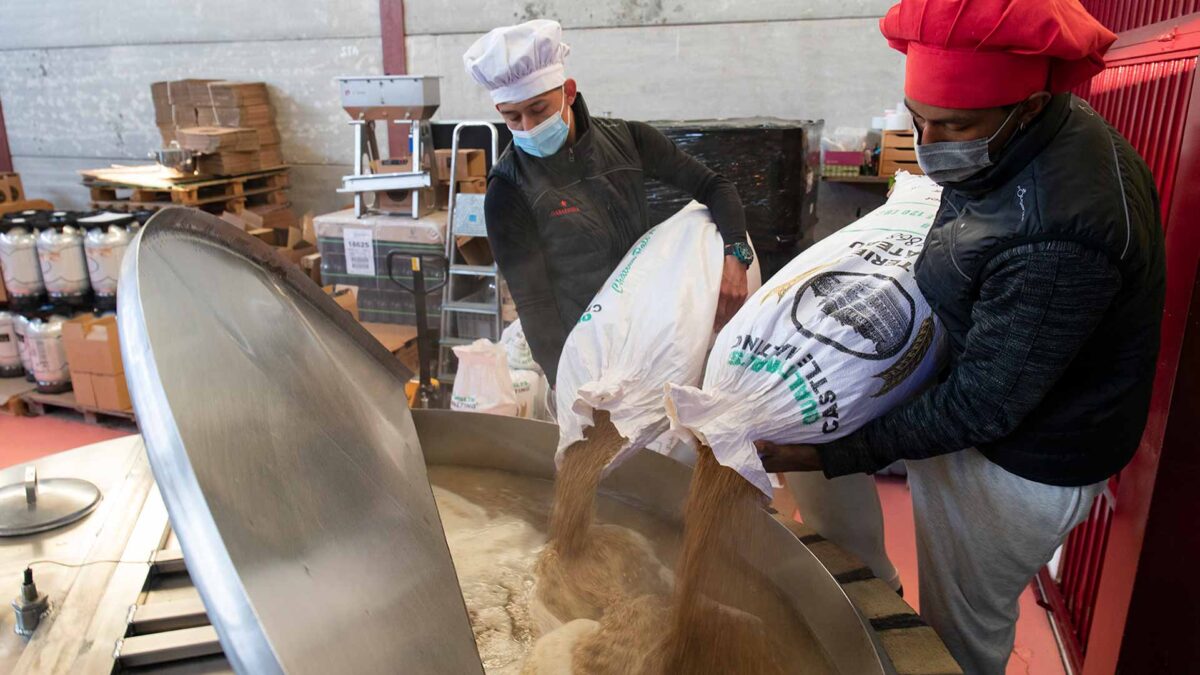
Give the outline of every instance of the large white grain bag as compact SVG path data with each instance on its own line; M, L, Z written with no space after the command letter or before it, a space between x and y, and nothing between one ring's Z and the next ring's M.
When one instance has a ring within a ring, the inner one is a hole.
M567 338L559 363L556 387L557 420L561 429L556 462L571 444L584 439L583 430L592 425L594 410L609 410L611 423L626 441L609 466L616 466L633 451L644 448L669 429L662 389L668 383L700 383L707 351L711 343L724 262L724 245L707 208L694 202L650 230L633 246L602 287ZM760 285L757 263L747 273L751 293Z
M468 345L454 346L454 352L458 360L458 366L452 390L451 409L511 416L518 416L519 404L508 365L505 347L485 339L480 339Z
M888 203L800 254L757 291L719 334L707 364L702 389L677 381L666 389L673 430L686 430L711 448L718 462L735 470L770 497L772 488L752 442L761 439L783 444L827 442L847 435L921 390L936 374L943 343L941 327L918 289L913 272L939 204L940 188L927 178L900 173Z

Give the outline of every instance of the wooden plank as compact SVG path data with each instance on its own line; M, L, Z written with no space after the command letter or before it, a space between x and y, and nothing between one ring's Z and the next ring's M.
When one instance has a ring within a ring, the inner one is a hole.
M138 635L191 628L209 625L205 607L199 599L182 600L135 605L129 627Z
M13 674L56 673L90 673L107 672L111 669L113 644L124 634L130 599L135 597L145 582L149 564L94 565L75 569L67 592L55 602L58 609L48 615L26 647L13 670ZM151 552L157 549L166 531L167 521L166 509L156 487L144 451L129 452L128 476L115 488L108 491L100 508L104 510L103 523L80 560L149 560ZM97 518L102 512L98 511L89 518Z
M128 668L153 665L218 654L222 653L215 629L210 625L126 638L120 642L116 650L117 662L123 667Z

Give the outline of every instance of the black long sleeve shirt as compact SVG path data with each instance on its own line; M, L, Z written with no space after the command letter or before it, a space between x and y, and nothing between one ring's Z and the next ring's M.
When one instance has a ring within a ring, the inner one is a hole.
M551 383L555 383L557 364L570 328L562 321L553 290L554 280L549 272L544 249L540 242L535 215L522 192L508 180L494 176L488 183L485 205L485 218L488 224L489 240L501 272L507 280L535 360L545 371ZM735 186L730 180L714 172L680 149L659 131L642 122L628 122L645 177L658 179L690 194L711 211L714 221L725 243L746 242L746 227L744 211ZM584 125L588 123L586 116L576 116ZM584 132L585 126L577 129L577 134Z
M817 447L825 474L830 477L877 470L899 459L922 459L995 441L1011 434L1044 399L1104 317L1122 284L1120 273L1103 253L1072 242L1050 241L1019 246L1006 251L990 263L971 313L973 322L963 351L956 359L945 380L905 404L872 421L847 437Z

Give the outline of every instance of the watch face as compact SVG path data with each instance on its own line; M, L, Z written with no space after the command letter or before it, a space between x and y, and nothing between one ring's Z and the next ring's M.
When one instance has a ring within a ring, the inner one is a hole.
M750 264L753 260L754 255L750 246L743 242L738 242L733 245L733 253L738 260L746 264Z

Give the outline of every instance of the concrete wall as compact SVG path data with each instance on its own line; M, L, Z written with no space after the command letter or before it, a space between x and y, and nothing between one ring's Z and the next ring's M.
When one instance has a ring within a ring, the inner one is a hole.
M87 197L74 171L143 158L158 142L148 88L152 81L193 76L267 81L277 109L285 159L295 165L293 200L300 209L330 210L345 200L333 192L349 161L351 136L331 81L335 75L382 73L377 0L188 0L128 0L118 3L95 0L8 0L0 27L0 88L15 165L31 194L71 208L84 205ZM409 72L443 75L441 119L494 118L488 96L463 73L460 56L476 37L497 25L541 17L560 19L573 50L567 64L595 112L637 119L688 119L761 115L826 120L828 125L861 125L900 97L903 62L878 35L877 22L892 0L607 0L584 3L573 0L406 0Z
M339 2L272 0L126 0L118 3L95 0L7 0L0 28L0 91L15 168L31 196L47 199L62 207L84 208L89 194L79 183L77 170L145 159L149 150L160 145L148 86L152 81L192 77L267 81L276 110L285 160L294 165L292 199L299 210L330 211L346 200L333 192L352 159L352 136L332 79L338 75L383 72L377 0Z

